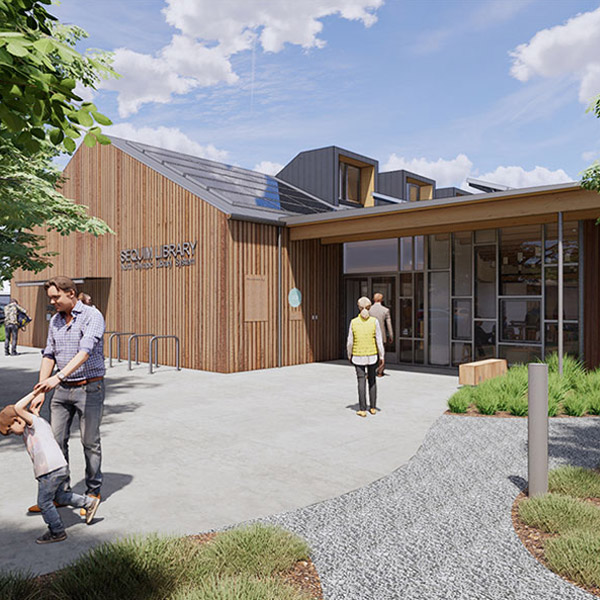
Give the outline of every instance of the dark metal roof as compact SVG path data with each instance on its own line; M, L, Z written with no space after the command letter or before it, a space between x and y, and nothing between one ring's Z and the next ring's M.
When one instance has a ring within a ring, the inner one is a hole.
M275 177L241 168L165 149L110 136L113 145L228 215L235 219L274 223L281 223L280 219L291 216L330 212L336 210L330 204L294 186Z

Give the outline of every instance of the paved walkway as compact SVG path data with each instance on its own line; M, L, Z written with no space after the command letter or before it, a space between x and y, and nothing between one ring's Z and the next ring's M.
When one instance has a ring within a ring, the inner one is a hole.
M73 509L60 509L70 538L64 543L41 547L33 541L45 528L40 516L26 516L26 508L36 500L36 487L30 461L19 439L0 436L0 567L29 569L37 573L49 572L69 562L96 544L131 534L150 532L189 534L225 527L239 522L293 510L344 494L384 477L408 461L416 453L428 430L445 409L446 400L457 387L457 377L388 370L389 375L379 380L380 414L362 419L355 416L356 388L354 370L347 362L315 364L226 375L162 367L151 377L143 365L129 373L124 362L109 370L103 434L105 485L96 523L87 528ZM20 357L0 357L0 406L13 402L33 388L40 362L39 350L22 348ZM82 492L83 456L76 432L71 442L71 470L76 489Z
M528 425L525 419L474 418L443 414L430 430L416 456L406 465L378 481L345 495L302 509L266 519L298 533L309 541L326 600L540 600L582 600L595 597L558 577L535 560L524 547L514 532L511 520L511 509L514 499L526 484L527 470L526 442ZM550 420L550 447L551 469L564 463L596 468L600 463L600 420L596 418L562 418Z

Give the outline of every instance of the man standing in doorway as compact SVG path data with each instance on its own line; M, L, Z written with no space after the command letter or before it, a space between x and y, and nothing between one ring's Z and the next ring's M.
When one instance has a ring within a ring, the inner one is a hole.
M50 304L54 306L57 312L50 321L46 347L43 354L38 383L33 389L46 393L56 388L50 406L51 427L55 437L68 463L68 444L71 425L75 414L79 416L81 439L84 451L86 467L86 494L100 498L100 489L102 484L100 426L103 410L105 392L104 383L105 369L103 351L103 337L105 326L103 316L95 307L86 305L78 300L76 286L72 280L62 275L48 280L44 285ZM41 396L32 402L32 409L42 405L45 396ZM30 512L39 512L36 505L30 508ZM52 375L55 365L58 369L57 374ZM70 484L68 479L66 484L70 490Z
M17 343L19 326L18 325L18 312L21 311L26 314L27 314L24 308L19 305L17 299L13 297L4 309L5 321L4 320L5 330L5 355L17 356Z
M389 308L383 306L383 295L380 293L375 293L373 297L373 303L369 312L371 316L375 317L378 320L382 334L386 338L387 336L387 343L392 344L394 338L392 322ZM383 368L377 370L377 376L381 377L384 375Z

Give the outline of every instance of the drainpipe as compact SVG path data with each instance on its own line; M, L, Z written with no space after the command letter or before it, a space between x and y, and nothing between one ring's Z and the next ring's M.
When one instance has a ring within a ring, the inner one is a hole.
M559 374L563 375L563 296L564 292L563 271L563 213L559 211L558 216L558 362Z
M277 341L278 361L277 366L282 367L282 242L281 238L282 234L282 228L280 225L277 230L278 258L278 279L277 302Z

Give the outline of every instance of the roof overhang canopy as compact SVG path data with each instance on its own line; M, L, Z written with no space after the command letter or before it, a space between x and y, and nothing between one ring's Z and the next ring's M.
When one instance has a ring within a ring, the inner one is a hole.
M290 229L291 240L320 239L322 243L327 244L447 232L484 229L531 224L557 222L557 213L562 212L565 220L595 219L600 217L600 194L581 188L577 182L541 187L519 189L451 198L405 203L399 205L340 211L333 213L288 218L284 221Z

